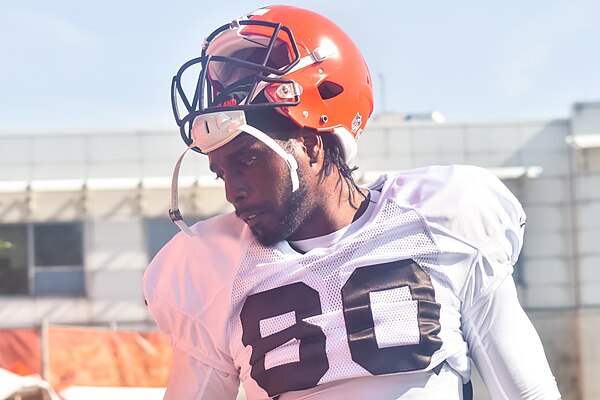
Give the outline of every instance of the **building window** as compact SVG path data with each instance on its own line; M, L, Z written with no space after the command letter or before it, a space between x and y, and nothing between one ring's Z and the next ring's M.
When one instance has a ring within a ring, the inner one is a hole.
M145 220L145 230L147 241L148 257L151 261L161 248L176 234L180 232L180 230L169 218L152 218ZM199 217L193 217L186 218L186 223L190 226L205 218Z
M0 295L25 295L29 294L28 282L29 280L28 261L27 228L25 225L10 225L0 224Z
M85 296L85 289L83 259L83 223L79 222L61 223L0 224L0 295L16 296L21 295L50 296Z

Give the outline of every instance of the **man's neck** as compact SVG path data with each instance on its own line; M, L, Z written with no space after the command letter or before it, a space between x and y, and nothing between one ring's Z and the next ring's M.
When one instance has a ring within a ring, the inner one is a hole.
M369 193L368 189L362 188L353 192L353 197L350 196L350 192L346 185L340 184L332 191L323 191L314 210L305 222L295 233L288 238L291 240L302 240L326 235L339 230L349 225L363 214L368 207L369 201Z

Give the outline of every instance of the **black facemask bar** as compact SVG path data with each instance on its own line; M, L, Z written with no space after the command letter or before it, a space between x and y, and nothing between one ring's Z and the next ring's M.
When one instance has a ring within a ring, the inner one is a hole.
M271 83L294 84L292 80L281 77L294 68L300 60L299 50L291 30L282 24L265 21L243 20L236 20L229 24L223 25L207 37L200 57L195 58L183 64L173 78L171 88L171 103L176 122L180 129L181 136L188 147L192 142L192 124L195 117L199 115L220 111L241 110L246 111L261 108L286 107L298 105L300 100L297 94L291 100L271 102L252 102L261 83ZM267 27L274 30L261 61L253 62L229 56L206 55L206 50L211 41L226 30L239 28L244 25L250 25ZM257 71L243 80L248 86L247 104L213 106L214 89L208 76L209 64L220 63L230 63L237 67ZM275 68L268 65L273 50L279 35L282 31L287 35L292 52L292 61L280 68ZM201 68L191 101L182 87L182 77L185 71L199 63ZM182 104L186 110L186 114L182 117L179 110L178 103ZM195 151L202 152L200 148L194 147Z

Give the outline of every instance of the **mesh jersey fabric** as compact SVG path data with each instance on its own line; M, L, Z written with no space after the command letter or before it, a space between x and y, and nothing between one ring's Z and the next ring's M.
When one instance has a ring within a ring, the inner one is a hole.
M316 248L301 255L283 241L271 247L264 247L254 240L248 228L232 214L218 216L191 227L198 235L192 238L179 234L159 252L145 273L144 291L151 312L161 330L167 334L176 348L210 366L226 373L239 374L249 399L266 398L291 390L300 390L349 378L379 375L412 374L430 370L445 361L467 381L470 375L467 345L461 331L461 316L478 309L511 271L522 244L524 213L518 201L498 179L482 168L464 166L434 166L383 177L369 187L382 191L373 213L362 228L328 248Z

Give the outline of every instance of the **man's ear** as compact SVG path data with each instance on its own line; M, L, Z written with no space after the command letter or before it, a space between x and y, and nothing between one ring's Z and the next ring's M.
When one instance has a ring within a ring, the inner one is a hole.
M301 138L304 144L311 165L317 163L319 159L323 153L323 142L321 136L315 131L311 129L303 129L302 136Z

